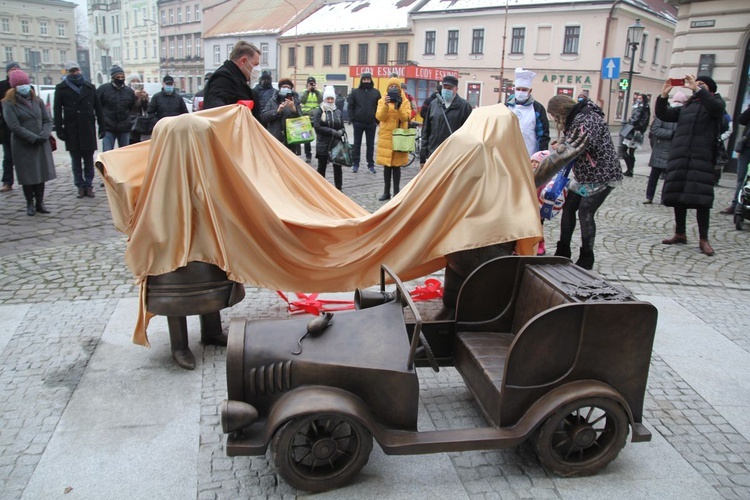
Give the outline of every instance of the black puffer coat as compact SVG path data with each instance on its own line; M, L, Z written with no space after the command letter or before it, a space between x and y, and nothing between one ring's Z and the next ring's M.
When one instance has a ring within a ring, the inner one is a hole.
M104 130L108 132L116 133L131 132L133 122L131 116L136 103L135 92L128 86L124 85L117 89L112 82L102 84L98 87L96 92L101 106L104 117Z
M313 124L316 134L316 157L327 157L330 145L335 131L345 131L342 113L337 108L333 111L324 111L319 107L313 112L312 119Z
M299 145L288 145L286 141L286 119L293 118L302 116L301 107L297 93L293 91L292 96L294 107L288 107L279 112L278 108L282 100L279 95L278 89L268 101L261 115L261 122L266 124L267 130L283 144L296 153L298 149Z
M711 95L707 90L701 88L681 107L673 108L669 106L667 98L659 96L656 103L656 115L661 121L678 123L670 149L665 181L662 195L662 199L665 205L692 208L712 207L714 198L715 164L717 143L725 108L725 102L719 95Z
M677 127L677 122L666 123L658 118L655 118L651 127L650 134L652 152L650 157L649 164L652 168L666 169L668 162L669 152L674 134Z
M188 113L187 107L183 98L174 92L168 94L163 91L155 93L147 107L147 112L149 116L155 116L157 121L165 117L178 116L178 115Z
M252 111L253 116L260 121L261 112L266 108L261 109L256 94L248 84L245 76L236 64L230 60L226 60L221 67L218 68L205 85L204 110L236 103L240 100L251 100L255 102Z

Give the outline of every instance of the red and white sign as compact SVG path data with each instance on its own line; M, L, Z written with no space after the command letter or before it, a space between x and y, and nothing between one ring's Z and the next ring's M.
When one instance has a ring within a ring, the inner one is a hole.
M459 72L455 70L444 69L410 65L406 66L375 66L360 65L349 67L349 76L354 77L360 77L362 73L368 72L371 73L373 78L388 78L392 73L396 73L399 78L418 79L427 80L442 81L443 77L450 75L459 78Z

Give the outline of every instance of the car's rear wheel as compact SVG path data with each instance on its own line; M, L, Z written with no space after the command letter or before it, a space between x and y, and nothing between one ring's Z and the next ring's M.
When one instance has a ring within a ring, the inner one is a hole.
M298 489L311 492L319 492L338 488L349 482L362 468L367 463L372 447L372 437L370 432L356 420L348 416L336 415L313 415L294 419L286 423L276 433L272 445L274 461L280 475L292 486Z
M533 446L543 466L550 471L563 477L580 476L595 474L615 459L625 444L629 428L629 422L626 412L618 402L607 398L588 398L572 402L561 407L543 423L533 439Z

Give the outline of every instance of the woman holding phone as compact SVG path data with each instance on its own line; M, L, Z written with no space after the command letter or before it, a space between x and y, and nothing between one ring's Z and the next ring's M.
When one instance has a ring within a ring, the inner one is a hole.
M408 128L411 111L411 106L401 88L401 80L397 78L390 78L388 82L387 94L379 100L375 117L380 122L376 154L376 163L384 166L384 181L385 185L384 192L378 199L384 201L391 198L391 179L393 179L393 195L398 194L400 189L400 167L407 165L409 161L409 152L394 152L393 147L393 131L397 128Z

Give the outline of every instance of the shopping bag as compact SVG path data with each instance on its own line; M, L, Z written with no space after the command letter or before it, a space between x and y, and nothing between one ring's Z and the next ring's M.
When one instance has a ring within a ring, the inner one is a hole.
M564 204L567 194L567 187L569 180L568 176L574 162L570 162L565 168L558 172L554 178L542 189L539 196L540 208L540 218L547 220L551 220L560 211Z
M154 115L153 117L146 115L140 115L136 117L132 129L134 133L142 135L148 135L152 134L154 126L156 122L156 118Z
M346 134L345 132L341 139L337 139L333 138L331 141L329 151L329 158L331 163L344 166L351 167L353 163L352 160L352 145L348 143Z
M402 129L402 128L393 129L392 137L393 147L393 151L398 152L415 152L415 144L417 131L413 128Z
M287 118L285 121L286 135L286 141L288 145L307 143L314 141L315 137L314 129L309 116L305 114L304 116L292 118Z

